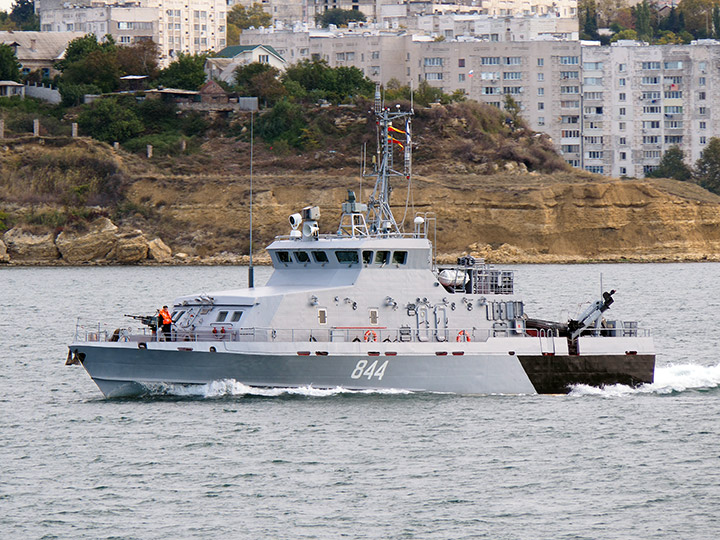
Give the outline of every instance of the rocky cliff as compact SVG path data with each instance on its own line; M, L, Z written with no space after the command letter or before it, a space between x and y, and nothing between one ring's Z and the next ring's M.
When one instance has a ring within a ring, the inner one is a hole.
M406 223L410 223L416 212L432 212L437 217L438 252L449 260L462 253L471 253L495 262L546 262L696 260L720 260L720 198L694 185L666 180L618 180L562 174L549 176L517 170L496 175L442 175L416 178L407 213L405 209L406 193L404 187L396 186L393 195L393 211L398 221L406 214ZM162 209L163 216L174 224L179 233L173 242L176 249L196 255L205 256L225 251L247 253L249 178L206 177L193 179L145 178L135 183L131 190L131 197ZM254 177L254 234L256 246L264 246L277 234L289 232L288 216L306 205L315 204L321 207L321 233L333 233L338 225L340 204L346 198L348 187L360 193L359 177L277 175ZM370 188L366 179L363 192L367 198Z

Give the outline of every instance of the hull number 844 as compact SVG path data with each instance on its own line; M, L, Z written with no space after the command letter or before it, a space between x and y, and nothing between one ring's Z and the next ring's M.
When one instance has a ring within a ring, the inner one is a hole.
M368 365L368 360L363 359L358 361L351 375L351 379L359 379L362 377L366 377L369 381L374 377L381 381L389 362L387 359L381 365L377 359Z

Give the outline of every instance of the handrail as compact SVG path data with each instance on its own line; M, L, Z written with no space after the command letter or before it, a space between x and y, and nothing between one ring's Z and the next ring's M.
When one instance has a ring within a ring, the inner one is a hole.
M540 330L537 334L528 334L525 329L509 326L505 328L434 328L400 327L396 328L376 327L371 326L350 328L335 327L323 328L292 328L258 327L223 330L208 330L196 331L177 328L173 325L169 341L176 342L293 342L297 343L362 342L368 343L397 342L483 342L492 337L523 337L560 338L556 332ZM98 323L90 325L82 325L78 319L75 330L75 341L102 342L162 342L166 340L162 330L155 332L146 327L118 327ZM619 328L612 335L607 328L598 335L585 335L582 337L612 338L621 337L650 337L650 330L633 326L628 329Z

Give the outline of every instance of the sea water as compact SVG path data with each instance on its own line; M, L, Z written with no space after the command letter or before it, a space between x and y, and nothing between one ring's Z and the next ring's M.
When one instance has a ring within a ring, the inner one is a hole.
M143 398L106 400L81 368L63 366L77 324L88 327L94 320L129 325L123 314L151 314L178 295L245 286L248 269L233 267L135 268L7 268L0 270L0 347L0 538L154 539L215 538L350 538L627 539L631 538L716 539L720 495L720 363L718 349L720 264L516 266L516 286L531 317L553 319L575 316L604 289L618 289L609 314L652 328L659 357L654 383L635 389L619 385L607 388L577 387L567 396L467 396L316 389L256 390L233 380L189 387L160 385ZM255 282L267 280L268 269L258 268Z

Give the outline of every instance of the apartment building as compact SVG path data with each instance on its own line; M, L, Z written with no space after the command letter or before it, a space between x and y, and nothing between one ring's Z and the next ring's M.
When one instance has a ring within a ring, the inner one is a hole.
M582 97L582 169L614 176L643 176L658 165L665 151L672 146L679 146L685 153L686 160L690 165L697 160L710 137L719 133L720 124L717 106L720 99L720 76L716 67L720 64L720 42L713 40L698 40L689 45L649 45L633 41L619 42L608 47L586 44L582 47L583 92Z
M36 0L36 8L42 32L59 32L76 31L92 33L99 37L109 34L120 44L131 44L144 39L152 39L159 46L161 64L166 65L180 53L192 54L223 49L226 45L226 24L227 0L141 0L126 2L107 0L94 0L70 4L52 0Z

